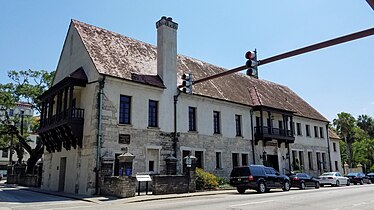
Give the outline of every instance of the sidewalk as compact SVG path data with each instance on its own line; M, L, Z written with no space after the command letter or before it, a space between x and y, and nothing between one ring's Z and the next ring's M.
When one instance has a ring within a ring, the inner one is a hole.
M237 193L237 190L222 190L208 191L188 193L178 194L154 195L150 194L146 195L145 193L141 193L139 197L137 193L135 197L125 198L120 198L109 196L89 196L73 194L60 192L43 190L38 188L30 187L26 187L14 185L7 185L7 187L14 187L22 190L26 190L35 192L45 194L63 197L68 198L90 202L98 204L109 203L115 202L116 203L127 203L142 202L156 200L171 199L191 197L200 196L204 196L224 194L228 194Z

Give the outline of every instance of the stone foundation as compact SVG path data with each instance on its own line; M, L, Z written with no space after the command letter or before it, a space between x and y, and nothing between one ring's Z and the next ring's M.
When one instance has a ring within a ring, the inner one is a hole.
M101 189L101 194L104 195L115 196L120 198L133 197L135 196L135 192L136 188L135 184L136 182L136 178L134 177L104 177L102 182Z
M157 175L152 177L153 190L152 192L154 195L169 194L183 193L194 192L196 191L196 179L194 174L192 171L193 175L191 174L190 178L186 175ZM190 182L190 184L187 183Z

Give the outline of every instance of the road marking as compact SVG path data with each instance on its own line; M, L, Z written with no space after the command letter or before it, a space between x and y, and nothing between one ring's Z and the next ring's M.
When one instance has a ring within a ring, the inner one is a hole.
M239 204L229 206L231 207L236 207L250 205L256 204L260 204L265 203L272 202L275 200L267 200L263 201L254 202Z
M358 203L351 205L355 207L357 206L364 205L367 203L365 202L360 202L362 203Z

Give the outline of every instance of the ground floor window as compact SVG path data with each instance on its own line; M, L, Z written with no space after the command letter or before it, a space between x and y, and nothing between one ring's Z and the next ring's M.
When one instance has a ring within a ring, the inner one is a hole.
M239 166L239 153L232 153L232 163L233 167L235 167Z
M321 168L321 161L320 152L316 152L317 160L317 167L319 171Z
M248 164L248 154L242 154L242 166L247 166Z
M147 148L146 159L146 171L147 171L151 173L159 173L160 154L160 148Z
M197 158L196 161L196 167L204 169L203 161L204 159L203 151L195 151L195 157Z
M220 152L216 152L216 169L221 169L222 167L222 153Z
M336 171L339 171L338 162L339 161L335 161L335 167Z
M313 161L312 152L308 152L308 159L309 169L312 170L313 170Z

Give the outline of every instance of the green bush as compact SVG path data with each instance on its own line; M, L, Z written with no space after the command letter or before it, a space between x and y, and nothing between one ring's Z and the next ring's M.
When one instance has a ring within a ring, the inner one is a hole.
M229 183L227 179L221 177L217 177L217 181L219 185L225 185Z
M208 172L206 172L202 169L200 168L196 168L196 188L197 190L214 189L218 188L219 185L216 176Z

